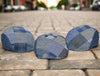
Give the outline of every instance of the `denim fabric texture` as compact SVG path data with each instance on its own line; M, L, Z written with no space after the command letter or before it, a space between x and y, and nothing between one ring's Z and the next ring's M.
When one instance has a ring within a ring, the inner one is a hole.
M33 35L27 30L22 27L18 26L11 26L13 27L9 27L4 29L2 34L1 37L1 41L4 49L15 52L19 52L19 53L23 52L27 52L35 50L34 49L34 43L35 41Z
M58 35L51 33L49 34L44 34L38 37L36 41L35 42L35 52L37 57L41 59L62 59L68 56L68 49L66 45L65 38L59 35Z
M83 26L79 26L75 28L74 28L70 31L68 33L66 37L66 43L68 47L69 50L71 50L84 51L89 50L94 47L98 46L99 40L99 33L96 29L91 27L87 25L81 25Z

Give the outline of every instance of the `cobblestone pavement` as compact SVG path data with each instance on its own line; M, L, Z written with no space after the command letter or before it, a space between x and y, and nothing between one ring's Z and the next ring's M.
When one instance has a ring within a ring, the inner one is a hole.
M36 58L36 57L34 52L24 53L18 53L10 52L8 51L3 49L1 43L0 44L0 76L100 76L100 46L99 46L88 51L81 52L79 51L69 51L69 55L67 58L60 60L52 60L40 59ZM35 39L40 35L44 33L56 33L61 35L65 37L67 35L68 31L74 27L81 25L89 25L96 28L100 33L100 12L82 11L28 11L25 12L7 13L0 13L0 34L1 34L3 29L9 26L22 26L31 31L35 38Z

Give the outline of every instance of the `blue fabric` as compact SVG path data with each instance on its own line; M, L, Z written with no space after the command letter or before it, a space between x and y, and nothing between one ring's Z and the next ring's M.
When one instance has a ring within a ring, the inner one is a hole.
M96 29L91 27L87 25L81 25L83 26L79 26L75 28L74 28L68 32L67 36L66 37L66 43L68 47L68 49L72 50L83 51L89 50L94 47L98 46L99 40L99 33Z
M68 56L68 49L66 45L65 38L59 35L54 34L50 33L51 34L45 34L41 35L36 39L35 44L35 52L37 57L41 59L62 59Z
M99 36L98 31L96 31L93 37L91 44L90 49L94 47L98 46L99 42Z
M22 27L18 26L11 26L13 27L9 27L5 29L4 30L1 36L1 41L4 49L15 52L19 52L20 53L25 52L29 52L34 50L34 42L35 42L34 38L30 32Z

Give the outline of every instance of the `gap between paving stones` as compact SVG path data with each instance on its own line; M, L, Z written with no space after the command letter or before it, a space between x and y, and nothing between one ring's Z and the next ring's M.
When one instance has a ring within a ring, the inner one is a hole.
M94 52L93 51L92 49L91 51L94 56L96 60L97 58L98 60L98 58Z
M36 35L38 31L38 30L40 27L42 23L43 19L41 17L41 19L38 26L37 26L34 34Z
M10 71L10 72L14 72L14 71L22 71L25 72L25 71L30 71L28 72L29 74L28 76L35 76L33 75L34 74L34 71L40 72L39 71L59 71L60 72L60 71L66 71L67 70L67 71L75 71L75 70L83 71L83 73L85 76L91 76L89 75L88 70L98 70L98 69L64 69L64 70L48 70L48 69L47 70L6 70L6 71L0 71L0 72L9 72ZM99 70L100 70L100 69Z
M64 16L63 16L67 21L70 26L74 28L74 27L68 19Z
M84 72L86 76L90 76L89 75L87 71L87 69L82 71Z

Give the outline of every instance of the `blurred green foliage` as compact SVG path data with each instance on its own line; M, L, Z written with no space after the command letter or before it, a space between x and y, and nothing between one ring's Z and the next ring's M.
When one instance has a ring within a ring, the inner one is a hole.
M37 2L37 6L40 7L46 8L47 10L47 7L45 3L41 2Z
M52 6L48 8L52 10L56 8L55 6Z
M63 0L59 1L59 2L57 6L57 8L61 8L62 5L66 6L65 7L69 4L69 0Z
M93 4L93 1L95 0L90 0L90 4Z

